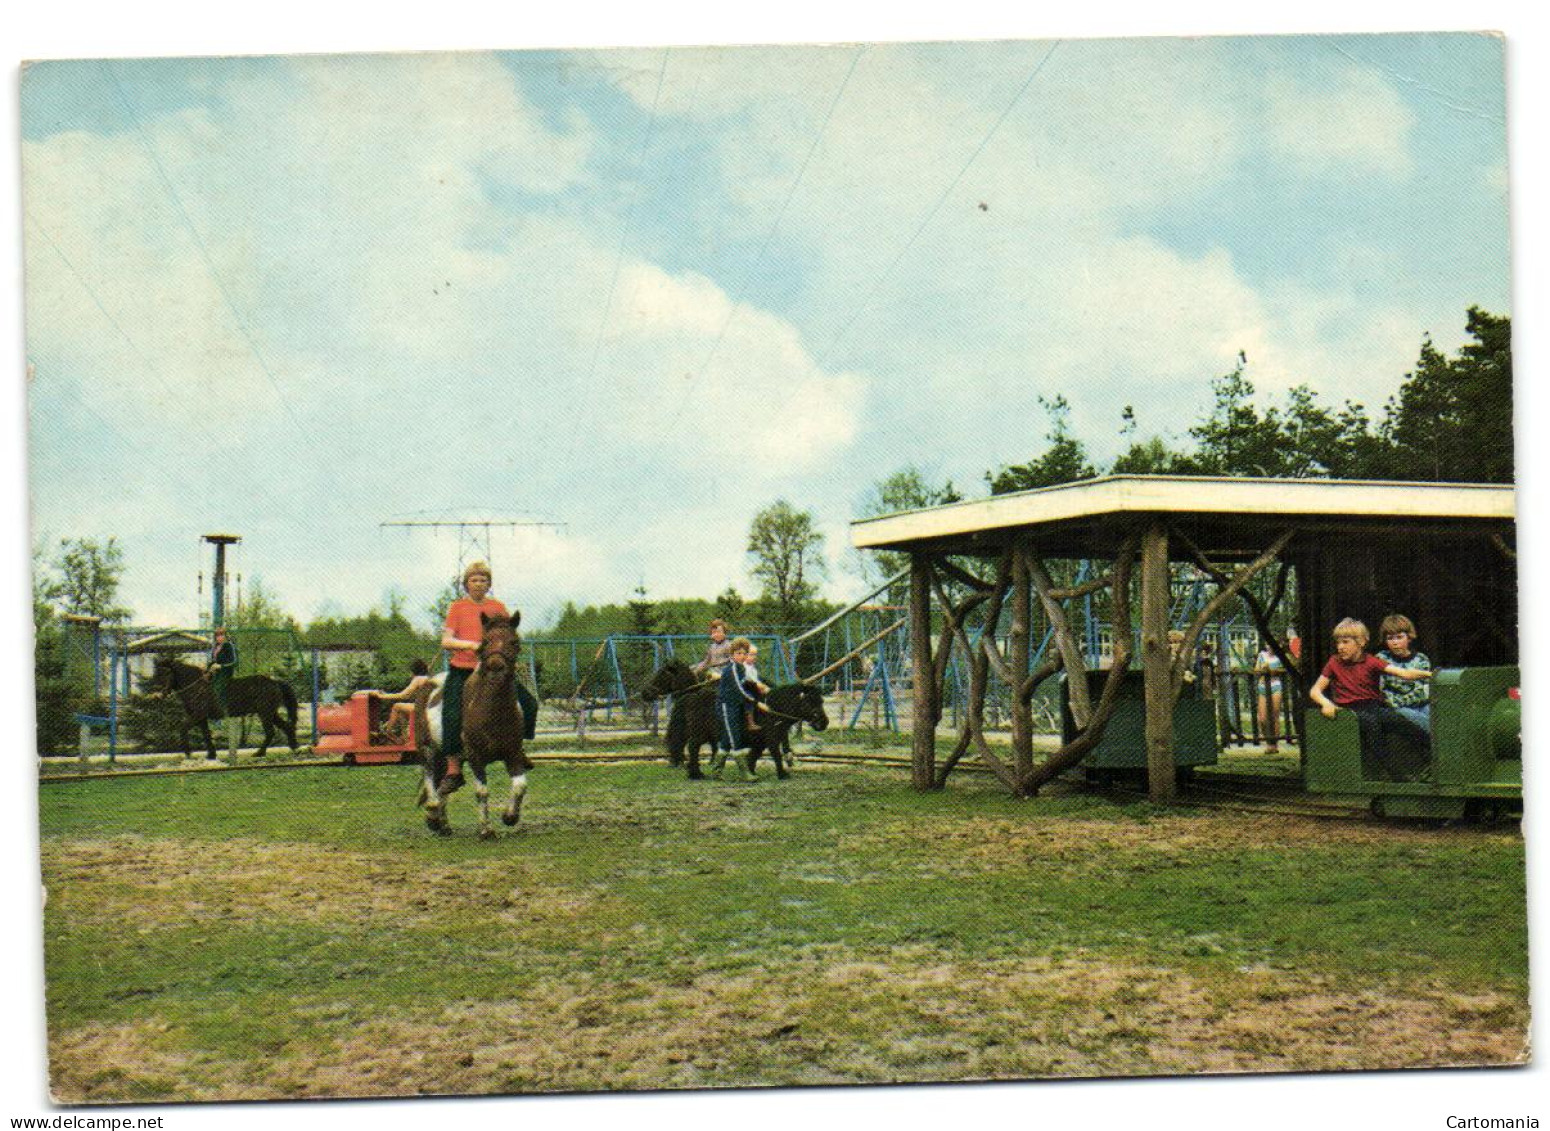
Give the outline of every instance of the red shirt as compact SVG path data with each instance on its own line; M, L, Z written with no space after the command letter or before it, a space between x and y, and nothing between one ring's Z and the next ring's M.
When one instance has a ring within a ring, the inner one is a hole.
M479 605L466 597L453 602L448 611L444 630L460 640L479 641L483 635L482 616L509 616L508 609L499 601L488 597ZM478 653L472 650L456 649L450 651L449 665L472 670L478 666Z
M1356 662L1348 663L1335 656L1330 658L1320 674L1329 680L1329 697L1339 706L1348 706L1366 703L1383 703L1381 679L1388 664L1374 655L1364 653Z

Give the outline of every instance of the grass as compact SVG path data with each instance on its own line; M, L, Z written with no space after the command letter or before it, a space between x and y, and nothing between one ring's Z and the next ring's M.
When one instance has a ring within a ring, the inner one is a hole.
M590 1089L1503 1063L1522 1060L1528 1019L1523 844L1515 832L1414 828L1125 807L1081 793L1017 802L988 780L965 778L944 794L916 795L896 771L805 766L789 781L691 783L659 764L541 764L521 828L492 843L474 839L471 789L453 799L454 837L431 837L411 805L417 772L408 767L294 769L53 783L42 788L49 1022L55 1095L64 1100L106 1101Z

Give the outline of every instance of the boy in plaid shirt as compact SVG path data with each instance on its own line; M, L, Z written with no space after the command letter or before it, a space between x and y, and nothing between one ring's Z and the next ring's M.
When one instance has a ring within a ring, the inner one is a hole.
M1432 666L1427 656L1414 649L1415 626L1407 616L1393 613L1384 619L1380 627L1380 637L1386 646L1376 656L1388 664L1403 668L1430 671ZM1413 682L1384 673L1382 680L1384 701L1389 706L1430 734L1430 690L1428 682Z

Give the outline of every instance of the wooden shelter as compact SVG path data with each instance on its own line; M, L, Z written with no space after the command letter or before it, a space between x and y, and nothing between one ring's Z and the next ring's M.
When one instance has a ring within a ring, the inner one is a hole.
M857 521L851 527L855 547L906 553L910 561L910 623L913 684L913 782L920 789L937 788L970 748L1016 794L1027 795L1083 757L1099 740L1135 651L1144 674L1147 763L1151 799L1164 803L1174 796L1172 712L1201 633L1236 599L1243 599L1262 633L1280 653L1299 701L1328 653L1330 629L1347 615L1365 621L1372 632L1389 612L1404 612L1417 622L1423 646L1439 667L1517 662L1514 491L1510 485L1150 476L1126 474ZM1074 597L1106 592L1113 630L1113 660L1096 701L1090 694L1086 660L1062 604ZM1041 682L1064 669L1077 735L1042 765L1033 765L1031 697ZM935 741L948 656L955 647L970 661L969 704L957 745L939 765ZM1214 584L1214 592L1186 627L1182 644L1169 648L1170 563L1189 563ZM984 699L991 668L1013 689L1011 762L991 750L983 734ZM1300 670L1270 627L1291 584L1305 659ZM1111 562L1108 572L1080 585L1056 587L1047 563L1058 558ZM1031 626L1034 599L1041 604L1057 646L1034 668ZM1009 599L1012 617L1007 645L997 645L994 629ZM1275 584L1267 598L1247 586L1272 568ZM993 629L970 638L972 621Z

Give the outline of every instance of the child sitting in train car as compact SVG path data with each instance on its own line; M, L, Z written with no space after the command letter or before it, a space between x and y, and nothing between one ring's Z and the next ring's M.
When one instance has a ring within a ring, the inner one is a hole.
M1392 734L1412 741L1429 742L1429 736L1413 721L1387 705L1383 699L1382 680L1385 675L1408 681L1428 680L1433 676L1430 670L1398 666L1365 652L1370 633L1362 622L1346 617L1333 630L1335 652L1310 690L1310 696L1326 718L1334 718L1339 708L1349 709L1357 716L1364 759L1371 757L1391 778L1399 779L1401 772L1397 759L1385 741L1385 736Z
M1390 664L1407 668L1430 671L1432 666L1428 656L1414 649L1416 630L1412 620L1401 614L1391 614L1385 618L1380 627L1380 636L1386 646L1377 652L1378 658ZM1431 731L1430 708L1430 688L1428 683L1409 681L1385 674L1382 681L1384 699L1386 704L1414 723L1429 735Z
M413 717L415 695L429 681L429 666L424 660L416 658L410 664L411 680L399 693L388 694L372 691L370 696L377 702L392 704L389 715L374 738L385 743L394 744L404 742L408 736L409 720Z

